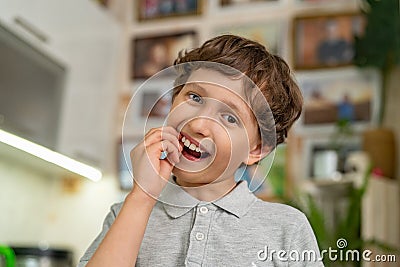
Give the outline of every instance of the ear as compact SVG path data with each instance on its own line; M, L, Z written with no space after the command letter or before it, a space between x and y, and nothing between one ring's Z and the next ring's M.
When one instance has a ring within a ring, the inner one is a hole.
M261 144L258 144L255 148L250 151L248 156L246 160L245 159L244 164L248 165L252 165L258 162L268 155L271 152L273 148L270 147L265 145L266 146L261 146Z

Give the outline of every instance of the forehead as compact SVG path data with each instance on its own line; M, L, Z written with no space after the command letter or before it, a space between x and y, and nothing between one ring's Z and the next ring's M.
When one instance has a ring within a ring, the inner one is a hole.
M211 69L206 69L202 68L192 72L187 81L187 83L201 83L208 84L212 87L217 87L220 89L224 89L225 93L229 92L240 96L244 99L243 80L243 76L236 76L232 77Z

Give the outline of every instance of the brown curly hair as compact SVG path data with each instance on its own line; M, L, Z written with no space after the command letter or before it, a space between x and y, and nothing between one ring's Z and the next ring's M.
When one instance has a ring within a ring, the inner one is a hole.
M293 78L288 64L280 57L269 53L264 46L254 41L239 36L231 35L221 35L206 41L201 47L188 51L181 51L174 63L178 73L178 77L175 81L175 85L173 93L174 98L180 91L192 71L199 68L199 66L189 69L186 67L180 69L179 64L193 62L214 62L229 66L250 78L259 89L269 104L269 109L264 107L257 107L257 101L253 101L255 106L251 105L263 118L269 118L268 114L272 112L273 120L275 125L274 140L271 140L271 133L267 131L272 129L268 121L264 123L265 127L260 126L260 131L267 144L273 147L285 141L288 131L293 124L299 117L302 110L303 98L299 88Z

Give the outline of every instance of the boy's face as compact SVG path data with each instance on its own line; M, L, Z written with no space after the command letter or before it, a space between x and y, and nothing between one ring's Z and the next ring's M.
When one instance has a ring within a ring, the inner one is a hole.
M242 96L242 79L233 79L211 69L198 69L192 73L184 87L174 99L168 119L168 125L175 127L180 134L179 140L184 149L180 161L175 167L173 172L184 186L198 186L234 178L234 173L242 163L252 164L260 159L260 145L258 127L252 111Z

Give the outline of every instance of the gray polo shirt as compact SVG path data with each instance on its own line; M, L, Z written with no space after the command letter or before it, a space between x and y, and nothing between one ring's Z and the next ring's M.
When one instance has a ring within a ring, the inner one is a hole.
M319 251L314 234L304 214L289 206L281 204L265 202L257 198L248 189L247 182L242 181L231 192L222 198L210 203L200 201L194 198L176 184L168 184L161 195L160 200L153 208L138 255L136 266L205 266L209 267L224 266L323 266L322 262L314 259L319 257ZM86 251L78 266L85 266L112 224L121 208L122 203L113 205L104 222L102 231ZM179 206L165 203L179 203Z

